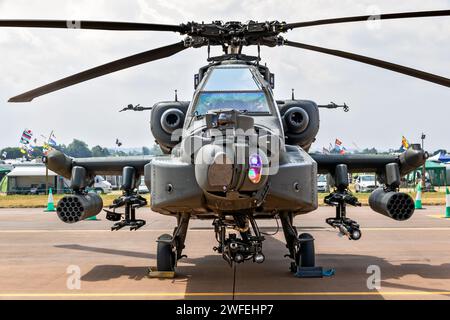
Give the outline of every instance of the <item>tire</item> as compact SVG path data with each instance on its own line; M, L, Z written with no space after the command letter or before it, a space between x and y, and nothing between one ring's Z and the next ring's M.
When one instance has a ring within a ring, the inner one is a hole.
M314 267L315 265L315 255L314 240L309 241L301 242L300 247L299 261L298 265L302 267ZM304 234L300 234L299 238L300 240L305 239L313 239L312 235L311 235L307 233L302 233Z
M172 249L172 244L168 242L164 241L158 241L157 246L157 271L174 271L175 267L175 254ZM172 240L172 236L166 234L162 234L157 240L165 240L169 241Z

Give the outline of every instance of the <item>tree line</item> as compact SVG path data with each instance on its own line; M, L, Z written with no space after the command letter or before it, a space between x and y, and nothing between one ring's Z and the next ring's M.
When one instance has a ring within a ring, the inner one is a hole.
M139 150L134 150L126 152L118 148L116 149L103 147L99 145L94 146L91 148L83 141L75 139L67 145L61 144L53 147L53 148L62 152L71 157L97 157L120 156L150 155L160 155L162 153L158 145L154 144L151 148L144 146ZM1 156L5 159L14 159L21 158L25 155L21 152L21 148L17 147L7 147L0 150L0 155L6 154L6 157ZM26 157L31 158L41 158L44 154L43 146L34 146L32 152Z

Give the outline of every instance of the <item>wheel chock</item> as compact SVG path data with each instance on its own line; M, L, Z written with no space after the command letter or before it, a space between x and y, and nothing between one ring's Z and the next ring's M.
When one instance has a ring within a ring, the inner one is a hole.
M323 268L321 267L298 267L295 276L301 278L322 278L323 276Z
M332 268L330 269L323 270L323 276L327 277L331 277L331 276L335 275L335 271L336 273L335 269Z
M298 266L297 271L294 275L299 278L315 278L330 277L334 275L335 273L335 269L324 269L321 267L299 267Z
M148 277L151 278L167 279L171 279L175 277L175 271L158 271L156 267L149 267L148 270Z

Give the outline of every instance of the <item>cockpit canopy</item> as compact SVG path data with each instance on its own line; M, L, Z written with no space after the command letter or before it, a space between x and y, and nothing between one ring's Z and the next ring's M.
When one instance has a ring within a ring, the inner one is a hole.
M256 115L261 114L267 115L271 113L266 93L263 89L260 81L251 69L245 66L236 66L228 67L217 67L211 70L206 79L196 99L193 109L194 115L203 115L212 110L225 109L233 109Z

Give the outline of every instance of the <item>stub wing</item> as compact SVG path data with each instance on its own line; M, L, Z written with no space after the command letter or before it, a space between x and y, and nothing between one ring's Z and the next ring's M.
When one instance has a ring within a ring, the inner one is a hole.
M138 174L142 175L144 172L144 166L152 161L153 156L136 156L114 157L79 158L72 158L57 150L52 150L45 158L46 165L51 170L68 179L72 178L72 168L76 166L85 168L87 172L90 176L101 175L122 175L123 169L125 167L133 167Z
M409 173L424 164L428 156L428 154L422 150L409 149L399 155L371 155L349 154L339 155L341 154L310 154L313 159L317 162L319 173L328 173L333 174L337 165L342 164L346 164L349 172L374 172L380 175L383 175L386 165L392 163L396 163L399 165L400 173L403 176Z

